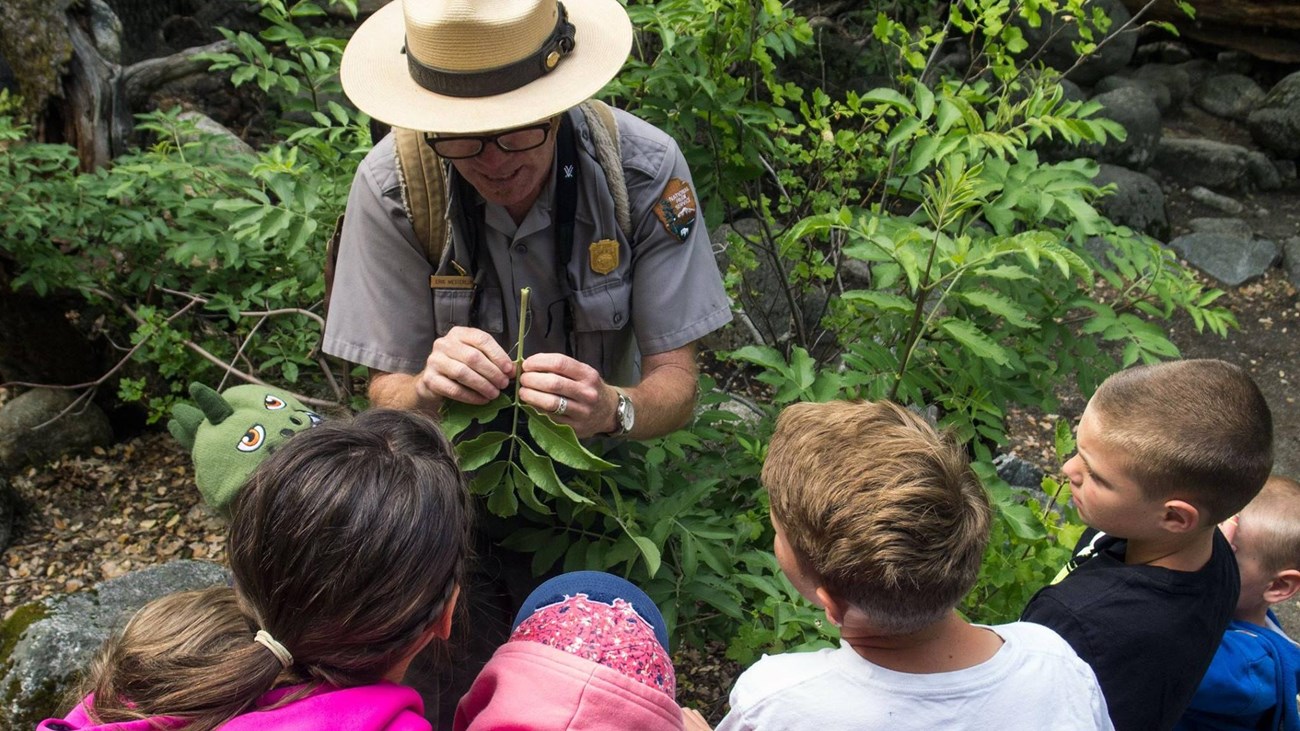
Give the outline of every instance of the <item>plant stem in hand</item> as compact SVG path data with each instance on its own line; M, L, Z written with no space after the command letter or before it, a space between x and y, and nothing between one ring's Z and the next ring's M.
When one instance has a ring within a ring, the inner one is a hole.
M517 439L520 403L519 390L519 379L522 374L522 366L524 359L524 341L528 323L531 290L528 286L520 289L520 301L519 320L515 364L515 390L513 400L513 407L511 437L511 445L509 457L509 461L513 462Z

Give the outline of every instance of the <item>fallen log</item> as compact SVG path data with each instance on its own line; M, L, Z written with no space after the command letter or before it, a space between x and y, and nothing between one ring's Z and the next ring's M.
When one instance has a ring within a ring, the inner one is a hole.
M1172 23L1182 35L1203 42L1244 51L1263 59L1286 63L1300 62L1300 3L1289 0L1192 0L1196 13L1194 20L1190 18L1178 8L1172 0L1160 0L1143 15L1143 20L1158 20ZM1147 4L1147 0L1124 0L1126 7L1134 13Z

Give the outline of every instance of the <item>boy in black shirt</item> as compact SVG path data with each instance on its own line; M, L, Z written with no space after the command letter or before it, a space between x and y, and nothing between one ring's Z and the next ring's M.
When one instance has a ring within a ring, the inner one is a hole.
M1258 387L1242 369L1218 360L1187 360L1129 369L1107 378L1090 401L1077 428L1078 451L1064 466L1080 516L1088 526L1063 574L1033 597L1020 618L1048 626L1063 636L1096 673L1117 731L1161 731L1171 728L1185 709L1210 662L1237 603L1241 583L1231 548L1215 525L1243 508L1262 487L1272 467L1272 418Z

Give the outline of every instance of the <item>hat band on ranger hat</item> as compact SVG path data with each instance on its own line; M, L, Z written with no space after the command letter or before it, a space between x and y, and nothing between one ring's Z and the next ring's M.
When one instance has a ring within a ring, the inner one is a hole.
M555 69L561 60L575 48L575 29L568 19L563 3L557 3L558 9L556 25L551 34L535 52L515 62L492 69L473 71L458 71L442 69L427 65L405 50L411 78L422 88L435 93L460 98L471 98L492 96L516 90L540 78Z

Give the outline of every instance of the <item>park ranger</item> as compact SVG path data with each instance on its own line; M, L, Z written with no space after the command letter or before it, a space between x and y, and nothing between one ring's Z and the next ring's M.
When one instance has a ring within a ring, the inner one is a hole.
M646 439L678 428L688 420L696 397L696 340L729 322L731 316L690 173L676 142L653 126L617 109L604 125L586 101L616 75L631 49L632 23L617 0L395 0L365 21L347 45L340 72L346 94L362 111L395 127L423 131L423 141L446 163L450 241L432 261L410 222L409 171L399 165L392 133L378 143L358 169L347 204L324 343L324 351L370 368L369 396L376 406L436 410L446 399L485 404L519 378L520 399L572 426L581 439L602 434ZM513 363L519 326L519 291L526 286L531 292L522 374Z

